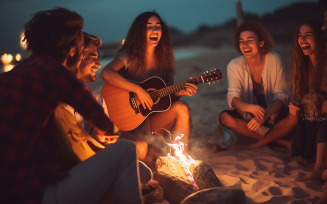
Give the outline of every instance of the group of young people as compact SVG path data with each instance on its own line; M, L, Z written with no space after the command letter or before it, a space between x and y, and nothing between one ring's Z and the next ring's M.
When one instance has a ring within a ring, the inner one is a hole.
M127 133L120 132L110 119L105 101L98 92L89 88L84 82L96 81L95 73L101 65L98 59L97 49L102 43L98 37L82 32L84 19L78 14L63 8L37 12L25 26L25 40L31 56L22 62L11 71L0 75L0 114L1 156L2 166L0 170L1 184L1 201L7 203L143 203L142 192L158 186L152 179L151 165L160 154L160 149L151 143L152 132L161 129L171 130L174 135L184 134L183 143L190 144L191 120L189 106L178 98L184 95L193 96L198 89L193 83L186 83L183 89L173 94L170 108L166 111L150 114L138 128ZM245 23L238 27L234 34L235 45L241 56L231 61L227 67L228 87L227 99L230 109L223 111L220 115L220 124L239 134L259 140L248 148L259 148L273 141L291 147L293 154L315 162L315 167L303 180L322 178L325 167L326 131L327 92L326 49L322 28L326 28L308 21L301 24L297 32L292 55L291 72L291 88L292 96L290 101L283 64L278 54L271 51L274 41L261 25L254 23ZM130 28L124 41L111 62L102 69L101 77L107 83L128 91L134 94L143 108L151 110L155 102L147 91L136 82L141 82L153 76L158 76L168 85L174 84L174 56L168 27L156 12L144 12L136 17ZM296 131L292 144L283 137L300 127L305 130Z

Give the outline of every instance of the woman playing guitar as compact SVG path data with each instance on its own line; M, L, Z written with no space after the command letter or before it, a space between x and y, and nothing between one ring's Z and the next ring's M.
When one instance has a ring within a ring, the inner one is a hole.
M167 26L156 12L145 12L136 17L129 30L126 38L123 44L117 52L113 61L104 67L101 73L101 78L110 84L133 93L136 97L144 109L152 109L154 103L149 93L136 83L130 81L140 82L145 80L150 77L155 76L161 77L168 86L174 83L173 75L174 73L174 59L169 30ZM146 135L153 135L150 133L162 128L170 130L174 127L173 135L185 134L182 140L185 144L189 143L191 127L190 112L188 105L184 102L176 99L184 95L192 96L196 93L197 88L194 84L186 83L183 90L175 93L173 97L172 104L169 109L163 112L159 112L149 115L142 124L133 131L139 136Z

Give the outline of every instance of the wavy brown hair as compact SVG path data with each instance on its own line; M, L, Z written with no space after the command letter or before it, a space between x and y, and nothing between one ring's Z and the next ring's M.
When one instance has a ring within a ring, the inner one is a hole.
M137 76L141 74L145 71L146 63L145 61L146 57L147 40L146 38L147 24L148 20L151 16L155 16L161 21L162 36L158 44L155 49L155 54L156 58L161 74L165 81L168 80L170 74L174 72L174 59L170 34L169 28L166 24L161 18L158 13L154 12L144 12L137 16L131 26L128 32L124 43L118 51L118 53L123 50L127 52L128 58L128 62L133 69L130 70L130 76Z
M76 44L76 40L81 35L79 35L82 30L84 21L82 17L77 13L64 8L54 8L56 9L41 11L34 14L31 20L25 24L24 39L22 40L27 42L27 51L40 55L50 55L55 57L62 62L67 58L70 48Z
M309 88L313 87L316 92L321 92L321 87L326 70L326 51L324 45L323 37L321 29L321 23L313 21L309 21L299 24L294 40L294 44L292 52L291 66L290 70L292 95L295 101L300 101L304 95L310 91ZM310 26L313 30L314 41L316 48L315 52L316 64L314 68L313 65L309 57L309 56L303 54L302 48L300 46L298 42L298 35L301 25L306 25ZM310 76L314 80L309 79ZM308 84L311 81L312 84Z
M255 33L258 38L259 42L263 41L264 43L263 47L260 47L259 50L261 54L266 54L271 51L272 48L274 44L273 40L271 36L260 24L251 22L253 23L244 23L239 26L234 32L233 35L233 39L234 45L237 51L241 54L242 54L239 44L240 34L245 31L250 31L254 33Z

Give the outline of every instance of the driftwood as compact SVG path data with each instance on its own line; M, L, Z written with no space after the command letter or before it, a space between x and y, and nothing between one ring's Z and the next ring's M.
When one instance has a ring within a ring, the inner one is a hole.
M246 197L243 190L241 189L234 189L230 187L216 187L214 188L210 188L199 191L196 192L190 195L180 202L180 204L232 204L245 204L246 202Z
M186 175L186 172L182 166L179 162L167 156L165 157L159 157L156 162L156 167L157 171L155 175L155 179L159 181L160 185L163 189L165 198L169 201L174 204L178 204L185 198L191 194L199 190L212 187L220 187L221 184L215 174L211 167L200 161L196 161L196 166L194 166L190 169L196 183L198 187L195 186Z

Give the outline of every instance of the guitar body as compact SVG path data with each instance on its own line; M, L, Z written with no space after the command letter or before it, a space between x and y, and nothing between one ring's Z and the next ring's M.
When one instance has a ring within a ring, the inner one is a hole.
M105 83L101 91L101 93L106 103L108 110L109 116L112 121L120 130L125 131L129 131L134 129L140 125L152 112L161 112L165 111L169 109L171 105L171 100L170 96L159 97L157 91L158 90L166 87L165 82L161 78L157 77L151 77L146 80L137 84L141 86L145 90L149 93L153 100L154 104L152 110L144 109L134 93L107 83Z

